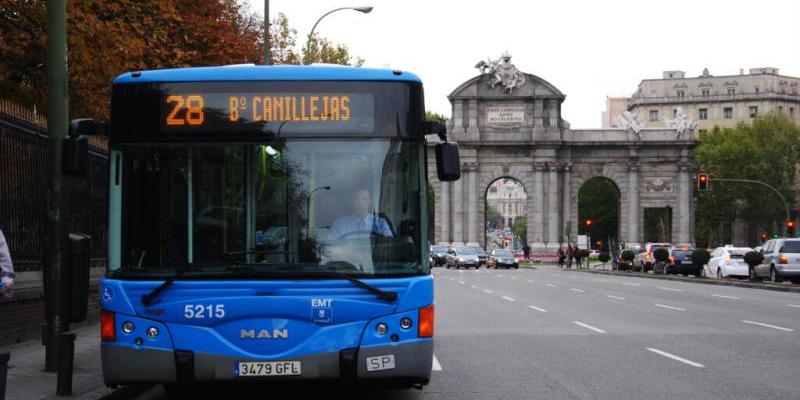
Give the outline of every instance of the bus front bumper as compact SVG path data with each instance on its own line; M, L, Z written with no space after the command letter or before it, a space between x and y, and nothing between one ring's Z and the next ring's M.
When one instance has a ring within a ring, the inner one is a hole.
M141 383L163 383L190 384L194 382L205 382L264 379L273 380L294 380L383 379L403 381L413 384L428 384L431 375L433 354L433 340L420 340L412 342L390 345L365 346L355 349L348 349L337 352L312 354L288 359L254 359L188 351L148 348L137 348L103 343L101 351L105 384L110 385ZM250 361L300 361L300 375L259 377L242 377L235 375L239 363ZM393 366L384 364L380 370L368 370L368 358L382 357L393 356Z

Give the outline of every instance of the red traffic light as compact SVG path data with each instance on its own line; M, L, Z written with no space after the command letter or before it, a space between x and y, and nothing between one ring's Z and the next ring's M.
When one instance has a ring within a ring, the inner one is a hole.
M707 174L702 173L697 175L697 183L698 191L707 191L708 189L709 182L709 178L708 174Z
M590 227L592 225L592 221L591 219L587 219L585 222L587 227Z
M787 220L787 227L791 229L795 227L795 224L793 220L789 220L788 222Z

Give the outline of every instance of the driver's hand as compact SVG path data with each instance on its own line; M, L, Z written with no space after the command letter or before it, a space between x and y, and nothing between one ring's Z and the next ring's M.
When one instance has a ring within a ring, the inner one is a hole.
M2 294L4 297L9 298L12 296L14 283L12 279L6 279L4 278L2 284L3 282Z

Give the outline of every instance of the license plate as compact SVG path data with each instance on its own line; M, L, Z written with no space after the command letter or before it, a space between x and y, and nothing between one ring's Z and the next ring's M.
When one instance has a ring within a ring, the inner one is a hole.
M301 361L271 361L269 362L239 362L234 372L236 376L284 376L301 375Z
M366 367L368 372L379 371L384 370L395 369L395 360L394 355L390 354L391 355L386 355L371 357L366 358Z

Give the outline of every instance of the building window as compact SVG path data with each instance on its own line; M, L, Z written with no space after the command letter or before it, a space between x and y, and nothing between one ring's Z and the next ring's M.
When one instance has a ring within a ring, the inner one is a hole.
M677 115L677 109L673 109L673 117L676 117Z
M650 110L649 113L649 120L652 121L658 121L658 110Z
M750 106L749 109L749 114L750 118L754 118L757 117L758 111L758 107L756 106Z
M710 95L710 90L708 89L702 89L701 92L702 96L706 97Z
M794 118L794 113L795 109L794 107L790 107L789 110L789 116L792 118Z
M707 133L707 129L699 129L699 134L703 134Z
M726 89L728 90L727 91L728 95L735 95L735 89L734 87L730 87Z
M732 119L733 117L733 111L732 107L725 107L724 110L724 118L727 119Z
M708 112L707 108L700 108L698 114L698 118L701 120L707 120L708 118Z
M778 106L778 111L781 113L783 113L783 106Z
M677 90L676 92L676 96L679 98L683 98L684 96L684 91L682 90Z
M757 95L760 91L759 87L757 86L756 87L755 85L754 90Z

